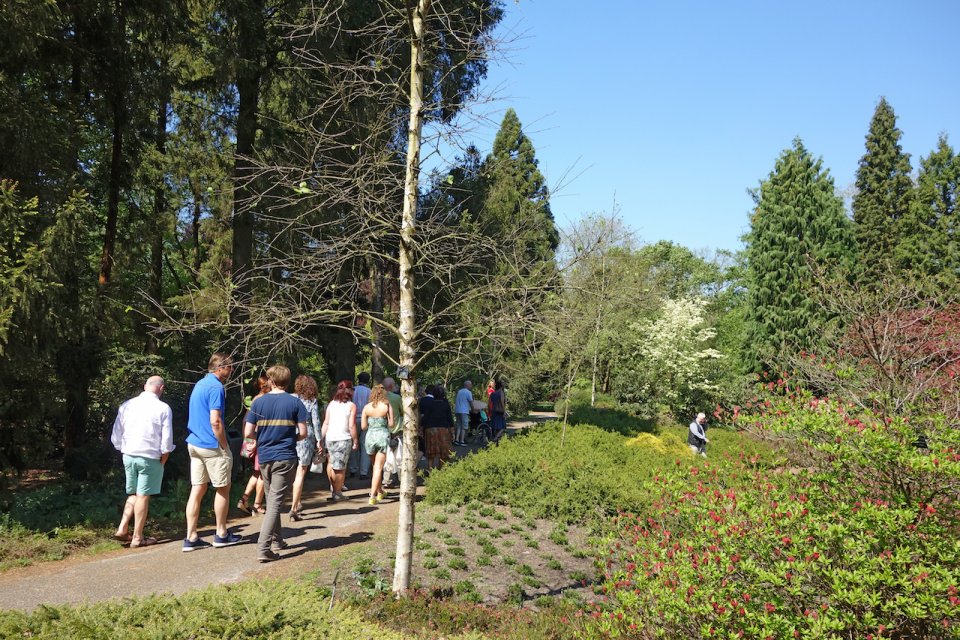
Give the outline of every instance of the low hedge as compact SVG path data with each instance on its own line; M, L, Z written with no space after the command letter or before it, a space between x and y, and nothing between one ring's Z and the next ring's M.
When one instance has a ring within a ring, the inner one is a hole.
M525 514L566 522L599 521L615 513L618 509L641 510L648 504L650 493L642 487L644 481L660 469L676 464L688 464L693 460L688 451L673 438L664 443L654 436L646 436L659 442L657 446L627 446L627 438L592 425L568 425L564 437L562 423L552 422L502 442L498 445L473 454L432 474L426 482L426 501L431 504L464 504L473 500L521 509Z

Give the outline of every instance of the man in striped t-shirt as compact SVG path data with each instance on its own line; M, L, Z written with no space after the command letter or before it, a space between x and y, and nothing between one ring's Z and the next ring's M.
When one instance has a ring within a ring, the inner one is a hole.
M286 544L282 537L280 522L280 515L285 492L290 487L298 465L296 442L306 438L308 415L306 408L300 400L286 392L291 378L290 370L281 364L269 368L266 374L273 386L271 391L253 401L245 426L245 437L253 437L256 433L257 449L266 497L266 513L263 518L258 545L258 561L263 562L277 560L280 556L271 547L285 548Z

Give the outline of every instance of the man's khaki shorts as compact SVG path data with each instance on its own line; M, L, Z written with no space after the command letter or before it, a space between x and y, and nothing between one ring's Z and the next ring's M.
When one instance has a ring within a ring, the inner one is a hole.
M201 448L188 444L188 450L190 458L191 485L204 485L209 482L216 488L228 486L231 482L233 459L232 453L228 450Z

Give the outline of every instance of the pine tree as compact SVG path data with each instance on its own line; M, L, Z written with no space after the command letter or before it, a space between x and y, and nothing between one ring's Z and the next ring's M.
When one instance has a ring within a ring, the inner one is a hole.
M747 334L744 362L752 371L760 371L770 366L780 356L804 349L815 349L818 337L828 319L809 291L814 264L829 272L840 266L850 258L854 246L849 222L844 214L842 201L835 193L833 180L819 159L814 159L799 138L778 159L772 172L755 193L756 205L746 239L748 301L746 314Z
M559 234L556 229L549 202L549 193L544 176L539 170L533 144L523 131L520 121L515 111L511 107L506 113L494 142L492 153L485 161L484 176L487 184L485 204L481 220L488 232L495 236L504 233L516 233L523 241L530 256L546 261L551 260L559 242Z
M960 273L960 240L957 236L956 206L958 183L960 179L960 159L949 144L945 135L941 135L936 150L921 160L916 192L911 204L910 215L905 219L903 239L897 249L897 263L926 277L935 277L938 281L954 282Z
M897 246L903 238L905 222L910 210L910 204L913 194L913 185L910 177L911 169L909 154L904 153L900 144L902 133L896 126L896 115L885 98L881 98L873 116L866 139L866 152L860 160L856 178L857 191L852 204L856 237L862 259L862 265L867 276L876 276L890 266L896 266Z

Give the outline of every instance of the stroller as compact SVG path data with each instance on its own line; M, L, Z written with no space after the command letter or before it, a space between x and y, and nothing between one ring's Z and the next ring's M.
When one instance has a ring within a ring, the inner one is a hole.
M471 412L469 422L468 432L465 440L470 443L475 443L482 447L486 447L492 439L492 428L488 420L485 410L481 410L478 412Z

